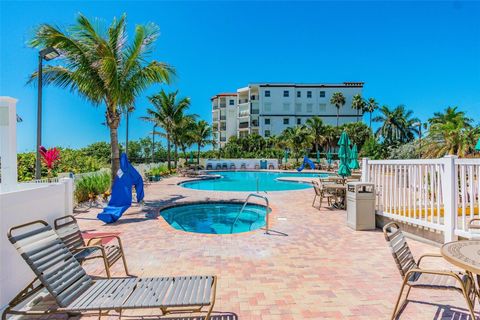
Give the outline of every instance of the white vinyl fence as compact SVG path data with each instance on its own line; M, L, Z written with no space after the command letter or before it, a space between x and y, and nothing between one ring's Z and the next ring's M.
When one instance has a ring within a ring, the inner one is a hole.
M457 236L469 237L468 223L471 219L479 217L480 159L459 159L453 156L447 156L443 158L435 159L394 160L375 160L363 159L362 167L363 171L362 180L374 183L377 191L376 204L377 214L396 220L441 231L444 233L445 241L451 241Z

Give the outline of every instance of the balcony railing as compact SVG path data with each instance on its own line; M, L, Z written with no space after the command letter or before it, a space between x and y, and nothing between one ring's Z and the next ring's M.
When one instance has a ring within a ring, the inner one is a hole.
M226 120L226 116L224 115L220 115L220 120Z
M239 104L248 103L248 99L239 99Z
M225 108L226 106L226 104L220 104L220 108Z
M226 129L226 125L222 125L221 127L220 125L220 130L223 131L227 130Z
M251 125L254 127L258 127L259 123L257 120L255 120L251 122Z
M239 123L239 128L242 129L247 128L249 127L249 123L247 122L243 122Z
M226 137L220 137L220 141L223 142L227 141L226 140Z
M243 110L245 111L240 111L239 113L239 117L245 117L250 115L248 114L250 114L248 110Z
M252 109L251 112L251 114L259 114L259 109Z
M250 99L253 101L258 100L258 95L251 95Z
M218 109L218 105L213 105L212 108L213 110L217 110Z

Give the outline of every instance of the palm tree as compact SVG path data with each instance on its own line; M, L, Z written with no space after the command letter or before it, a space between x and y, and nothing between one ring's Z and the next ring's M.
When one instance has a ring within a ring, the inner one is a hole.
M200 120L194 125L193 132L193 139L194 141L197 145L197 164L200 164L200 158L201 148L207 145L208 144L212 143L211 137L212 133L212 129L208 123L204 120Z
M321 118L317 116L313 116L315 117L309 118L306 122L306 124L309 129L311 133L313 142L315 146L315 151L318 152L319 150L319 146L320 146L324 143L325 139L324 135L325 131L325 127Z
M77 23L65 32L53 25L43 24L36 29L35 34L30 43L34 48L41 48L52 47L61 53L60 64L47 66L42 70L44 85L52 84L61 88L67 88L85 98L96 106L104 104L106 108L105 116L107 125L110 131L111 157L111 175L113 180L119 168L119 157L118 128L121 117L122 108L134 106L136 97L151 84L164 82L169 83L174 70L167 64L155 61L148 61L148 57L159 34L157 25L152 24L135 26L134 42L127 43L126 16L124 15L119 19L114 19L107 30L102 30L97 21L93 23L80 13L77 18ZM35 71L30 77L29 82L33 82L38 75Z
M311 147L312 140L311 136L310 131L306 126L302 125L301 126L289 127L282 132L283 139L285 139L289 148L290 148L297 164L301 155L305 150Z
M167 164L169 171L171 168L171 144L175 135L174 129L179 126L180 120L184 116L184 111L188 109L190 105L190 99L188 98L177 99L178 91L167 93L162 89L158 94L148 97L149 100L154 107L153 109L149 108L145 111L149 115L141 119L155 123L165 131L165 137L167 141Z
M369 127L371 130L372 120L372 115L374 111L378 109L378 104L375 100L374 98L369 98L366 104L365 103L365 107L364 111L369 113Z
M435 112L433 117L428 120L430 127L426 140L424 156L437 157L445 156L445 154L456 155L463 157L472 152L479 134L480 133L480 129L472 127L472 119L466 117L465 113L461 111L457 111L457 107L447 107L444 112Z
M381 113L372 120L376 122L381 122L381 126L377 129L376 133L377 137L382 137L387 144L390 145L400 143L406 143L412 141L419 132L417 124L419 122L418 118L413 117L413 111L405 109L404 105L400 105L391 110L388 106L383 106L379 109Z
M330 103L334 105L337 109L337 124L336 122L337 128L339 125L339 111L341 107L345 105L346 101L344 95L340 92L334 92L330 100Z
M361 110L362 112L365 110L366 104L365 100L364 100L360 94L358 94L354 96L352 102L352 109L355 109L357 112L357 122L359 122L360 112Z
M194 130L196 123L196 115L185 115L181 114L183 115L178 119L174 129L173 139L172 139L175 143L181 150L185 159L185 163L188 163L187 149L192 146L195 142L194 137Z

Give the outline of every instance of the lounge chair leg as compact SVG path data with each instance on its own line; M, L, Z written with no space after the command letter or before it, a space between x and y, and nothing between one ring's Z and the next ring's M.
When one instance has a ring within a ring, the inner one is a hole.
M392 315L391 319L394 320L396 317L398 308L402 297L403 291L406 285L407 280L406 276L402 283L402 286L397 299Z
M123 250L122 251L122 259L126 275L129 275L130 276L127 265L126 259L124 255Z
M312 203L312 207L315 207L315 202L317 195L315 195Z
M206 316L205 315L205 320L209 320L210 318L211 313L212 313L216 298L216 292L217 278L218 277L214 276L214 280L212 286L213 287L212 294L212 301Z
M475 320L476 318L474 312L474 307L470 298L469 297L469 293L465 287L465 286L462 282L461 284L462 292L465 299L466 300L469 311L472 318L472 320Z

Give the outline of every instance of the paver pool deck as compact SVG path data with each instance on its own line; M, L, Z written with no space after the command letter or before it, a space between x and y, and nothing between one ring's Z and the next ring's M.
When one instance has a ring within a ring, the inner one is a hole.
M91 232L120 232L131 273L138 276L209 274L218 275L217 299L213 319L389 319L401 284L401 279L381 231L355 231L346 227L346 211L312 208L313 188L305 190L273 192L266 193L272 206L271 224L272 234L266 235L263 230L233 235L212 235L189 233L173 229L160 217L155 219L146 217L139 207L131 207L117 223L106 225L95 219L98 210L90 210L76 215L83 230ZM460 294L452 292L412 289L410 300L399 319L469 319L464 300ZM172 177L146 187L146 208L154 212L159 208L168 204L199 200L212 200L245 199L247 193L201 191L184 188L176 184L186 178ZM438 247L409 239L409 244L416 257L427 252L440 252ZM105 276L101 261L85 263L90 274ZM454 268L441 259L424 262L435 268ZM120 261L113 268L114 276L125 276ZM186 318L170 316L166 319L201 319L198 317ZM125 318L135 317L136 313L127 313ZM111 317L101 319L118 319L113 312ZM92 318L83 315L82 319Z

